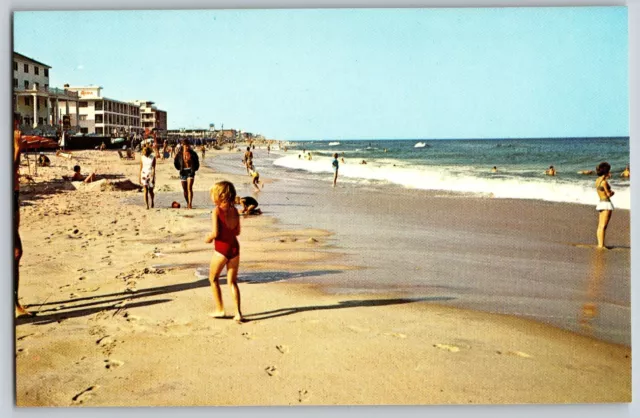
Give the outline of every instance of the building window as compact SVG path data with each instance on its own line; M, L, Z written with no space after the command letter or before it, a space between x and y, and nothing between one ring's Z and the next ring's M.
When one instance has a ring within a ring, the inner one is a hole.
M28 80L24 80L24 87L25 89L29 89L29 84Z
M31 104L30 97L24 97L24 102L25 106L30 106Z
M37 90L39 87L39 83L38 82L34 82L34 86Z
M14 71L18 71L18 63L15 61L13 61L13 69Z
M14 87L18 87L18 80L19 79L15 78L13 80L13 85Z
M34 73L35 75L39 75L39 67L34 65Z
M96 101L95 104L95 110L103 110L103 105L102 101Z
M78 106L81 108L86 107L88 107L88 102L86 101L80 101Z
M82 128L81 126L81 133L86 133L84 134L88 133L88 128Z
M103 123L103 115L99 114L95 115L95 123Z
M45 68L44 71L44 75L45 77L49 77L49 72L47 68Z
M38 124L40 125L44 123L44 121L42 117L39 117L38 120Z
M97 127L96 130L96 134L101 135L103 135L104 131L102 127Z
M49 86L50 85L46 84L44 86L45 91L48 91Z
M86 121L87 119L87 115L79 115L79 120L82 121Z
M24 71L25 73L29 73L29 68L28 64L24 64Z

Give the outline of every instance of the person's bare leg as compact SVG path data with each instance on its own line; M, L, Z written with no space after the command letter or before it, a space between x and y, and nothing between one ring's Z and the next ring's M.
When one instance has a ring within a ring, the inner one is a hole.
M149 198L148 194L149 192L149 188L146 186L143 187L144 193L144 201L146 205L146 208L149 209Z
M611 217L612 211L608 210L602 210L599 215L599 222L597 230L597 243L598 241L597 248L605 248L604 244L605 240L605 234L609 221Z
M193 188L194 178L191 178L191 177L187 179L188 195L188 206L186 206L190 209L192 208L193 190Z
M214 252L210 264L210 270L209 279L212 289L215 307L214 312L210 316L217 318L221 318L225 316L224 308L219 280L219 277L222 270L227 263L226 258L217 252Z
M151 186L148 190L149 190L149 192L151 204L150 203L151 208L154 208L154 190Z
M27 315L33 315L23 307L19 301L18 291L19 287L19 263L23 253L21 241L18 233L16 232L15 240L14 245L14 289L15 311L18 316Z
M236 314L233 319L237 322L244 322L241 310L241 298L237 282L237 278L239 265L239 256L238 256L228 262L227 267L227 279L228 283L231 288L232 293L236 307Z
M182 180L181 183L183 190L183 194L186 202L189 203L188 195L187 180Z
M91 174L87 176L87 177L84 181L84 183L90 183L95 181L96 177L95 173L91 173Z

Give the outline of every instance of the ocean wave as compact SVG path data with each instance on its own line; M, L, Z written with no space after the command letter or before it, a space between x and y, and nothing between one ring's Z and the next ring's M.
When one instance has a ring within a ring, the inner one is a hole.
M404 161L385 159L367 161L366 166L355 161L340 164L340 176L356 180L385 182L404 186L409 188L489 195L498 198L527 199L595 205L598 201L593 184L594 179L590 177L576 180L544 177L529 174L515 172L509 173L503 172L492 175L487 170L470 167L455 167L412 165ZM292 156L286 156L277 159L272 163L276 166L313 173L332 173L332 158L320 157L310 161ZM614 189L616 193L612 200L615 207L623 209L630 209L630 188L621 184Z

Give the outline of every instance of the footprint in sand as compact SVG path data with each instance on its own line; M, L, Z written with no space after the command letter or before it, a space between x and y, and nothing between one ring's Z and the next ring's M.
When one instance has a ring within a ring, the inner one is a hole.
M385 335L402 339L408 338L407 337L406 335L401 333L391 332L392 333L387 333L383 334Z
M505 354L524 358L532 358L532 356L524 352L518 351L510 351ZM501 351L497 351L497 354L502 354L502 352Z
M351 325L347 327L353 331L360 333L369 332L370 330L371 329L355 326Z
M105 367L106 369L110 369L111 370L119 367L123 365L125 363L124 362L117 360L110 359L106 359L105 361L104 359Z
M432 346L441 349L446 350L450 352L458 352L460 351L459 347L453 345L443 344L435 344Z
M276 345L276 347L275 347L280 353L284 354L289 352L290 350L288 346L284 345Z
M302 389L298 391L298 402L300 402L300 403L309 401L311 395L310 394L306 389Z
M72 400L75 403L82 403L86 400L90 398L92 394L92 392L99 388L99 386L98 385L94 385L80 392L73 397Z
M246 339L248 340L252 340L255 338L252 335L247 332L243 332L241 335Z
M274 376L278 374L278 372L275 366L269 366L264 369L266 373L270 376Z
M21 357L28 355L29 351L27 348L17 348L16 353L16 358Z

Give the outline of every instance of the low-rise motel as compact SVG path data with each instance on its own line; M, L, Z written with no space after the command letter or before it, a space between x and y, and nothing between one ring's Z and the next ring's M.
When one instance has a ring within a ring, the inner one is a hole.
M13 51L13 113L19 118L22 131L26 133L36 133L49 134L58 132L62 129L79 133L107 136L130 136L139 137L145 132L153 131L167 132L167 112L156 107L154 102L147 100L122 101L102 96L103 87L94 85L73 87L66 83L62 89L51 87L49 81L51 66Z

